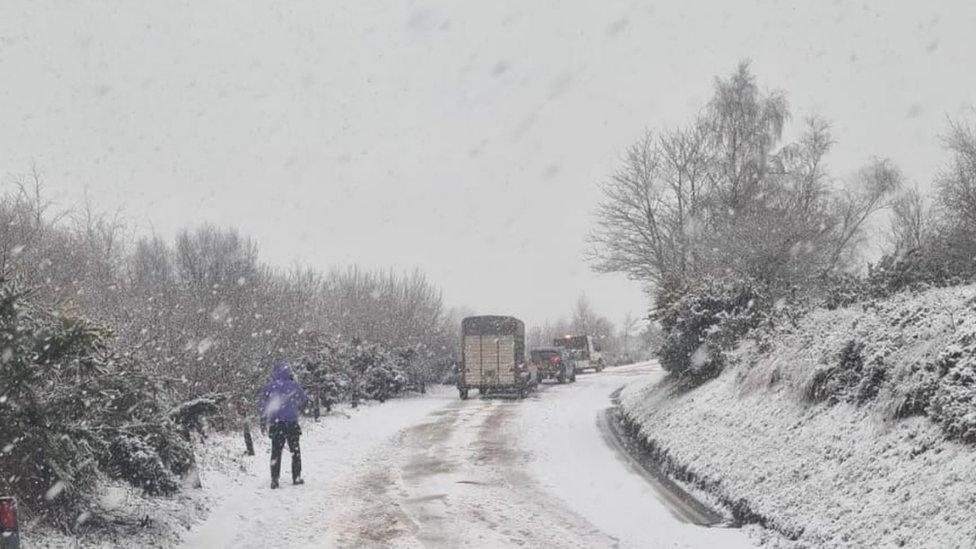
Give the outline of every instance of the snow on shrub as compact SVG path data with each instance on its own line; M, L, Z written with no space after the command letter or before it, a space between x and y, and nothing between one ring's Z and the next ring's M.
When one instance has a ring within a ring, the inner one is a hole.
M868 297L867 285L864 279L847 273L829 273L822 278L814 294L820 297L820 305L829 310L848 306Z
M300 374L307 388L318 391L322 404L328 409L337 402L348 401L355 403L368 399L382 402L400 395L409 390L424 390L427 381L421 358L415 348L391 349L385 345L366 342L358 338L325 340L322 336L310 335L307 344L308 350L298 362Z
M877 396L886 376L886 369L883 359L877 355L867 362L863 356L866 345L852 338L846 342L839 352L836 363L825 365L815 371L806 390L807 399L816 402L827 401L833 404L842 401L863 404Z
M166 467L159 453L147 441L137 436L123 435L110 442L109 453L110 458L107 463L107 468L112 477L125 479L152 495L175 493L179 487L178 477Z
M944 244L935 243L931 248L915 249L903 253L889 254L882 257L877 264L871 266L867 275L860 277L847 273L833 273L822 276L819 284L814 285L812 293L818 297L820 307L832 310L868 300L885 298L902 291L920 292L928 289L961 285L976 279L976 259L960 260L944 249Z
M207 418L221 413L220 403L225 400L225 395L211 394L189 400L178 405L169 412L169 416L183 431L184 438L189 440L191 432L196 432L202 436L206 435Z
M872 296L883 297L906 289L918 291L931 287L945 287L964 284L976 278L976 260L959 253L949 240L936 239L928 246L911 250L903 254L890 254L882 257L878 264L872 267L866 281Z
M949 437L976 444L976 286L929 290L915 295L905 293L871 300L835 310L811 309L792 327L782 327L782 314L775 313L749 336L758 340L743 357L750 370L760 363L767 365L765 376L757 372L756 379L771 379L774 371L780 378L783 373L769 364L790 364L795 386L808 402L832 404L843 402L860 406L875 402L884 420L895 420L924 415L940 426ZM748 370L739 373L741 379L751 378Z
M908 374L901 379L893 380L891 390L897 397L893 416L898 419L923 414L939 425L948 436L971 443L976 443L976 311L971 300L963 306L959 319L950 314L952 325L947 340L933 358L913 364ZM924 322L927 317L916 314L908 316L905 322Z
M938 423L949 436L961 439L970 443L976 443L976 319L970 317L967 322L956 330L957 338L955 343L949 346L940 354L937 365L941 377L931 392L931 400L926 412Z
M724 351L732 348L742 336L761 322L770 308L770 301L764 288L754 281L742 280L711 280L687 290L660 292L657 298L658 307L653 316L661 325L665 335L658 355L663 368L674 375L698 381L708 379L720 373L724 365Z
M0 493L17 495L27 515L41 516L69 528L88 510L100 475L119 477L152 493L167 493L173 490L173 476L189 468L193 454L166 413L162 387L136 361L115 355L108 346L112 332L79 318L34 306L23 292L6 280L0 280L0 413L0 472Z

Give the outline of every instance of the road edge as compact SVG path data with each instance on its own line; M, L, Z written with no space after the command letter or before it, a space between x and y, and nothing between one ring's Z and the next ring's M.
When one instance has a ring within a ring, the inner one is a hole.
M691 494L661 469L648 450L630 434L624 423L625 419L620 404L619 395L625 386L621 386L609 395L614 406L606 408L598 415L597 422L607 444L612 448L643 478L657 491L674 516L680 520L695 525L709 527L728 525L723 515Z

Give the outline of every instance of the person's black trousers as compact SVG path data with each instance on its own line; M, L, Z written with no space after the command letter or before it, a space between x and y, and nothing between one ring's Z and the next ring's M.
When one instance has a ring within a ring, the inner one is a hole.
M272 444L271 457L271 478L277 480L280 475L282 451L286 441L292 457L291 470L293 481L301 476L301 459L299 442L301 431L298 422L275 422L271 424L269 431Z

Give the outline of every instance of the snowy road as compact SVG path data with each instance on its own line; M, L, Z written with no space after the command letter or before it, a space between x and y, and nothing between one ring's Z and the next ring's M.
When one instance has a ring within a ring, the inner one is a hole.
M267 487L266 444L262 445L245 481L228 488L209 517L187 534L186 547L750 547L743 531L700 527L685 523L669 510L665 499L608 444L598 424L599 414L610 405L609 394L620 385L658 375L649 365L634 365L579 377L576 385L548 385L525 400L458 400L454 391L440 391L427 397L396 401L355 411L350 418L332 417L318 424L307 424L302 442L307 484L271 492Z

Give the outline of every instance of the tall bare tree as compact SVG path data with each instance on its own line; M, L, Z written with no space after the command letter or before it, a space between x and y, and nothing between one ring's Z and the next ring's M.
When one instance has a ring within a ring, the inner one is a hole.
M845 267L858 243L867 218L888 204L902 177L889 161L876 160L860 171L847 188L835 192L823 161L833 143L827 123L817 118L807 120L796 142L782 143L783 132L790 115L783 93L761 91L747 64L742 64L729 78L716 80L714 95L696 121L687 128L648 134L628 149L619 169L602 185L603 199L598 206L596 226L589 236L587 255L598 272L621 272L651 288L678 287L703 277L733 275L755 279L781 289L805 283L826 272Z
M939 193L939 203L946 215L952 218L954 223L976 233L976 127L964 121L949 121L949 131L942 141L952 156L949 164L938 174L936 182Z
M893 200L889 225L889 243L893 248L895 253L900 255L921 248L928 235L929 225L929 212L925 203L925 199L916 186L906 190Z

